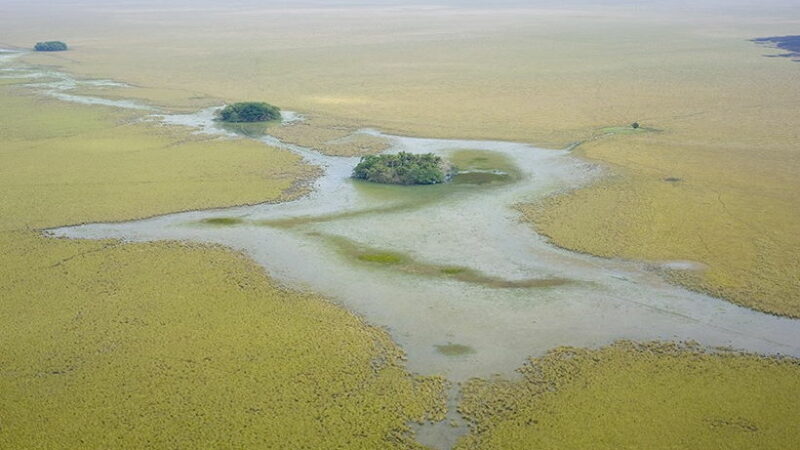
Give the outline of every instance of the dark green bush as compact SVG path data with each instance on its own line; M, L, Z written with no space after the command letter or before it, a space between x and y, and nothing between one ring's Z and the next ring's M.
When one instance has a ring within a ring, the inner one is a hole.
M56 51L65 51L69 48L67 46L64 42L58 41L48 41L44 42L39 42L35 45L34 49L37 51L47 52Z
M371 155L362 157L358 165L354 168L353 177L359 179L380 183L409 185L418 184L435 184L445 182L451 174L451 168L442 158L431 153L418 155L401 152L397 154L383 155Z
M264 121L277 120L281 118L280 108L266 103L250 102L241 102L228 105L219 112L218 117L221 121L228 122L260 122Z

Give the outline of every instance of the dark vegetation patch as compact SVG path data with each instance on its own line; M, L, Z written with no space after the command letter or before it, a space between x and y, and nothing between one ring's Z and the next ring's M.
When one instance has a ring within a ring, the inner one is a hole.
M512 176L509 174L500 172L482 171L474 171L472 172L462 172L453 177L453 182L457 184L483 185L495 183L502 183L512 181Z
M47 41L43 42L38 42L34 47L34 51L45 52L65 51L69 48L64 42L58 41Z
M393 270L409 274L430 277L441 277L462 282L480 285L496 289L513 288L547 288L559 286L571 283L571 280L556 277L533 279L509 280L488 275L467 267L438 265L414 260L411 256L396 252L362 246L348 239L336 236L328 236L314 233L313 235L325 238L334 245L344 254L363 262L390 267Z
M386 264L398 264L404 262L405 258L401 255L397 253L381 251L368 251L358 254L357 258L362 261L375 263Z
M471 347L466 345L449 343L445 345L436 345L434 346L438 352L447 356L460 356L475 353L475 350Z
M281 117L280 108L263 102L241 102L225 106L218 114L218 119L224 122L240 123L245 122L262 122L274 120L279 120Z
M676 177L668 177L663 179L666 182L675 183L683 181L682 178Z
M788 53L773 55L763 55L767 57L779 57L800 58L800 35L790 35L786 36L767 37L752 39L751 41L758 44L787 51Z
M210 225L225 226L237 225L243 223L243 219L232 217L218 217L214 218L210 218L202 220L202 223Z
M360 162L353 170L353 178L379 183L406 185L419 185L444 183L452 176L454 170L451 165L438 156L431 153L419 155L401 152L397 154L381 155L370 155L362 157Z

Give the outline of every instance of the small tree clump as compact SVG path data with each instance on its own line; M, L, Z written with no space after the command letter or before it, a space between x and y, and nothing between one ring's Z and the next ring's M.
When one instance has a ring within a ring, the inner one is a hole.
M252 102L241 102L228 105L221 110L218 114L219 120L226 122L260 122L281 119L280 108L266 103Z
M438 156L431 153L419 155L401 152L397 154L385 155L370 155L362 157L360 162L354 169L353 178L379 183L408 185L421 184L436 184L445 182L451 176L453 171L452 167Z
M64 42L58 41L47 41L45 42L39 42L35 45L34 49L37 51L44 52L65 51L69 48L67 46Z

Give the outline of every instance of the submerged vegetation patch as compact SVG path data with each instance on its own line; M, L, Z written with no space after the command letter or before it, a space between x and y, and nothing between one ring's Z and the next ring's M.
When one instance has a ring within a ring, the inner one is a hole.
M363 156L353 171L353 178L364 180L377 183L406 185L435 184L443 183L451 177L454 169L451 165L435 154L412 154L404 152L396 154L374 155Z
M449 343L442 345L435 345L436 350L440 353L447 356L461 356L477 352L472 347L461 344L457 344Z
M223 226L229 226L241 224L245 221L241 218L231 217L215 217L213 218L202 219L201 223L210 225Z
M362 261L374 263L387 264L398 264L404 262L405 258L401 254L392 252L380 251L366 251L357 255L357 258Z
M519 178L519 170L508 157L498 152L464 149L454 151L449 158L457 170L451 181L455 184L484 186L509 183Z
M437 277L499 289L528 288L547 288L560 286L575 282L573 280L557 277L531 279L511 280L487 275L476 270L462 266L446 266L418 261L408 255L394 251L381 250L361 245L349 239L339 236L324 235L320 233L313 232L309 234L325 239L346 256L350 257L362 262L385 266L394 270L412 275L431 277Z

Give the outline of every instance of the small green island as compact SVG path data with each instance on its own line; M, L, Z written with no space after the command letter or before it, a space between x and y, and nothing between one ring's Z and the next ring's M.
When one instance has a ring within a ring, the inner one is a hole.
M270 104L261 102L240 102L225 106L218 114L218 120L225 122L234 123L264 122L281 119L281 113L279 108Z
M59 41L45 41L43 42L39 42L34 45L34 50L40 52L48 52L65 51L69 49L66 43Z
M437 184L447 182L455 173L455 168L440 157L432 153L424 154L413 154L401 152L397 154L373 155L364 156L353 171L353 178L364 180L377 183L407 185L414 185Z

